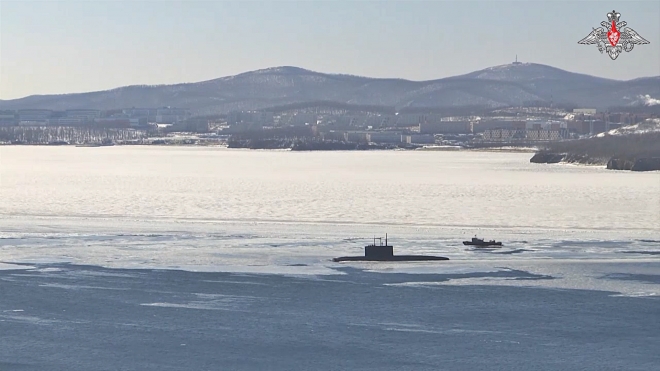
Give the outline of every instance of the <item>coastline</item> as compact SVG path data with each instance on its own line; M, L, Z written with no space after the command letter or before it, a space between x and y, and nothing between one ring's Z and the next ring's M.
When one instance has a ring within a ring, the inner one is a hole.
M231 147L226 144L216 143L117 143L109 145L81 144L62 144L36 143L32 144L14 143L0 143L0 146L12 146L67 147L92 148L129 146L146 146L169 147L201 147L224 148L235 150L270 150L274 151L291 150L291 148L263 148ZM451 151L486 152L517 153L535 153L539 149L528 147L512 147L510 146L496 147L474 148L458 146L417 146L410 148L377 145L371 148L339 149L341 151L437 151L442 152ZM303 150L293 150L298 152L338 151L334 149L307 149Z
M480 148L465 148L464 150L475 152L495 152L516 153L535 153L539 150L537 148L529 147L511 147L506 146L502 147Z
M594 156L572 153L559 153L542 150L537 152L529 159L530 163L545 164L569 164L579 166L587 166L604 167L609 170L624 170L637 172L660 171L660 157L644 157L642 156L630 158L626 158Z

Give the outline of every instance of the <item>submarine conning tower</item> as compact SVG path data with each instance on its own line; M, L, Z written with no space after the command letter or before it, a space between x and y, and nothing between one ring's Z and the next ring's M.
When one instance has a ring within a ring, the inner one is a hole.
M378 238L374 237L374 241L372 245L365 246L365 257L369 258L378 259L386 259L394 257L393 250L393 246L389 246L387 243L387 233L385 239L385 244L382 243L382 238ZM376 245L376 239L380 240L379 241L379 245Z

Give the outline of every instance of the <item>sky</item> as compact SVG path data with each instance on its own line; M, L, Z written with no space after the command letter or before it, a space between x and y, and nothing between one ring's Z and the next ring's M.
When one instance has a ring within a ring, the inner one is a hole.
M424 80L453 76L512 62L517 54L519 61L545 64L570 71L616 79L627 79L660 75L660 1L290 1L98 1L64 1L0 0L0 99L11 99L38 94L54 94L96 91L137 84L168 84L202 81L259 69L280 66L295 66L320 72ZM594 46L576 44L607 18L606 14L613 10L621 13L621 19L651 43L636 46L613 61Z

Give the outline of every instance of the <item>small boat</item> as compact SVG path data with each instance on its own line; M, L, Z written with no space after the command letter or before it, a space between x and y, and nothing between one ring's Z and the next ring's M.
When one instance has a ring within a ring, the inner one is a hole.
M464 246L465 245L469 245L479 247L483 247L498 248L503 246L501 242L496 242L495 240L485 241L484 239L480 239L475 236L470 240L472 241L463 241Z

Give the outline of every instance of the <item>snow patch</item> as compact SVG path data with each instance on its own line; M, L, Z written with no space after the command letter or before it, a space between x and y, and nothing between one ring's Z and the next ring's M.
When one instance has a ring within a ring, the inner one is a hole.
M604 133L597 134L596 137L604 137L608 135L622 135L641 134L655 132L660 132L660 119L647 119L640 123L632 125L621 127L617 129L614 129Z
M0 270L25 270L36 269L33 266L19 265L8 263L6 263L0 262Z
M628 105L635 106L651 106L660 105L660 99L657 99L652 97L648 94L644 95L638 95L636 99Z
M651 297L655 297L659 296L658 293L654 292L632 292L634 293L622 294L613 294L609 296L614 297L631 297L636 298Z

